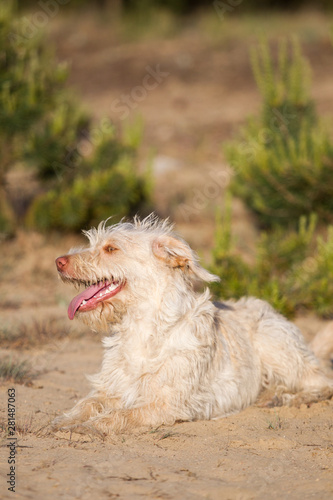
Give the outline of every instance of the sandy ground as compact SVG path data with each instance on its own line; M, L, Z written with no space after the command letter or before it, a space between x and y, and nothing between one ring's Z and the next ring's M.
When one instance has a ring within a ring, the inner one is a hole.
M255 499L260 498L285 499L331 499L333 494L332 473L332 401L315 404L311 407L267 409L252 407L237 415L216 421L183 423L139 433L118 435L105 442L89 436L59 434L46 437L36 437L36 432L53 415L73 405L77 399L88 392L88 384L82 373L93 373L98 369L101 358L101 347L94 342L87 339L74 342L65 342L57 351L34 354L33 359L38 363L47 362L47 373L41 374L31 387L16 386L18 425L28 429L17 440L17 498L41 499L52 498L107 498L217 499ZM9 465L1 463L1 474L6 475ZM2 498L13 498L12 493L2 490ZM5 407L4 390L0 407ZM8 454L6 448L1 449L5 459Z
M67 319L66 309L74 291L57 280L53 260L81 240L75 237L45 236L20 232L16 240L1 244L0 276L1 326L6 332L0 355L29 360L36 375L28 385L0 382L0 420L2 432L0 498L67 499L143 498L240 500L255 499L333 499L333 452L332 433L333 400L296 408L265 409L255 406L236 415L216 421L184 423L143 432L117 435L104 442L92 436L47 433L47 425L53 417L72 407L90 388L84 374L94 374L101 364L102 348L99 338ZM70 57L72 61L71 83L97 118L109 113L121 126L120 113L110 111L112 102L142 83L148 65L154 69L158 63L169 76L132 110L143 115L146 126L141 156L143 162L151 146L155 151L155 203L158 214L171 216L180 231L196 250L208 254L213 245L214 211L222 202L223 190L218 191L186 220L179 208L182 203L193 204L195 196L205 188L209 171L225 167L220 143L229 138L249 113L257 110L260 102L249 68L246 42L227 38L222 42L204 41L190 31L178 39L111 45L109 32L105 24L96 28L93 18L88 16L66 22L59 20L49 28L60 59ZM328 114L333 111L333 53L326 34L326 21L319 16L306 16L295 24L309 35L305 48L313 69L313 94L321 112ZM15 387L17 429L16 494L7 491L6 476L9 472L7 438L7 390ZM233 217L234 231L242 237L245 252L250 247L257 232L243 206L235 201ZM296 318L308 341L326 322L310 315Z
M44 428L54 416L71 407L89 391L89 384L83 374L94 374L100 367L102 352L100 343L88 337L76 340L66 339L52 343L44 348L25 353L39 374L31 386L17 385L8 382L1 385L1 418L6 417L6 391L13 386L16 392L17 443L16 498L36 499L57 498L103 498L227 499L328 499L333 495L332 455L332 419L333 401L326 401L307 407L266 409L253 406L238 414L221 420L183 423L144 432L116 435L104 442L95 437L61 433L47 435ZM8 440L3 436L1 454L1 474L3 479L8 472ZM1 498L13 498L13 494L6 491L2 482Z

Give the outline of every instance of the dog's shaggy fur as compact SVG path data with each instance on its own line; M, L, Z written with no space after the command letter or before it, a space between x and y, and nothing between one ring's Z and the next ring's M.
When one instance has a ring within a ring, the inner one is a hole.
M236 302L212 303L208 290L199 295L192 289L196 280L208 282L220 279L201 267L195 254L185 242L174 234L171 224L151 216L141 221L137 218L131 223L120 223L109 227L104 223L85 233L90 241L90 248L73 250L55 261L62 280L86 287L69 305L69 318L78 317L95 329L102 329L109 335L104 339L105 353L101 371L91 378L93 391L70 411L54 421L54 428L106 434L133 427L172 424L176 421L217 418L232 414L254 403L263 388L274 385L278 387L276 403L295 404L330 397L333 393L333 381L324 374L315 355L307 346L298 328L276 312L268 303L254 298L245 298ZM323 351L323 345L317 341L318 351Z

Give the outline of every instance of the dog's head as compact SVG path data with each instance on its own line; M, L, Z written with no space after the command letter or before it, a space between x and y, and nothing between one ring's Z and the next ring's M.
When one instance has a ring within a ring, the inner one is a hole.
M219 279L200 266L196 255L185 241L174 234L172 226L166 221L160 221L152 215L141 221L136 217L132 223L124 222L107 227L105 222L85 233L91 243L89 248L72 250L67 254L56 259L56 264L60 277L65 281L85 288L69 303L68 314L71 320L77 315L91 323L103 322L104 324L118 322L131 307L139 308L146 305L148 309L160 307L167 296L174 296L186 292L196 280L211 282Z

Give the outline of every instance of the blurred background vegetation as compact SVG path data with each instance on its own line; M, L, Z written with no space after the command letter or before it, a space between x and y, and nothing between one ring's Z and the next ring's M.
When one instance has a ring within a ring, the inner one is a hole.
M333 141L331 117L333 102L330 96L333 83L332 54L333 1L324 0L315 4L299 0L284 2L270 1L110 0L0 1L0 234L2 240L17 236L18 231L62 234L81 231L112 215L118 219L138 213L144 216L154 210L163 217L170 216L187 239L202 252L207 264L223 280L213 288L217 297L228 298L252 294L268 300L280 311L291 316L299 311L312 310L325 317L333 316ZM220 172L231 172L231 181L222 186L216 180Z
M100 8L104 8L121 7L124 11L135 10L146 11L152 9L167 9L177 14L188 14L196 11L200 8L210 8L214 3L221 8L223 8L230 12L232 7L238 6L244 3L242 6L246 11L254 11L266 9L274 9L279 10L284 9L288 10L308 6L313 6L313 3L308 0L247 0L246 2L241 0L231 0L229 3L218 0L212 2L208 0L116 0L65 0L58 3L69 8L75 8L90 5L95 5ZM316 4L320 8L331 8L332 4L331 0L321 0ZM20 5L24 6L25 4L35 5L34 0L21 0Z
M137 126L124 137L119 137L113 125L106 119L95 125L92 133L91 118L83 112L80 105L65 86L67 75L66 67L53 61L52 55L45 45L45 38L40 32L26 31L25 19L19 17L14 2L6 2L0 8L0 34L3 57L0 63L0 107L0 136L2 155L0 171L1 206L0 221L0 232L12 235L20 222L41 230L59 229L77 231L108 217L113 211L121 216L136 212L149 198L148 179L135 173L135 151L140 142L140 131ZM33 170L38 183L38 189L31 200L21 201L19 209L15 209L6 192L6 174L19 164ZM81 154L85 147L90 150L88 157Z

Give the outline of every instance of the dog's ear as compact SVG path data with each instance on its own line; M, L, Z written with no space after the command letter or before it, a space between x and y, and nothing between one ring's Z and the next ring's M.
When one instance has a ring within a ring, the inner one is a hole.
M152 248L155 257L165 262L166 265L172 268L176 268L180 269L190 277L199 279L208 282L221 281L218 277L210 273L198 264L198 258L189 246L184 242L176 238L169 236L160 236L154 240Z

